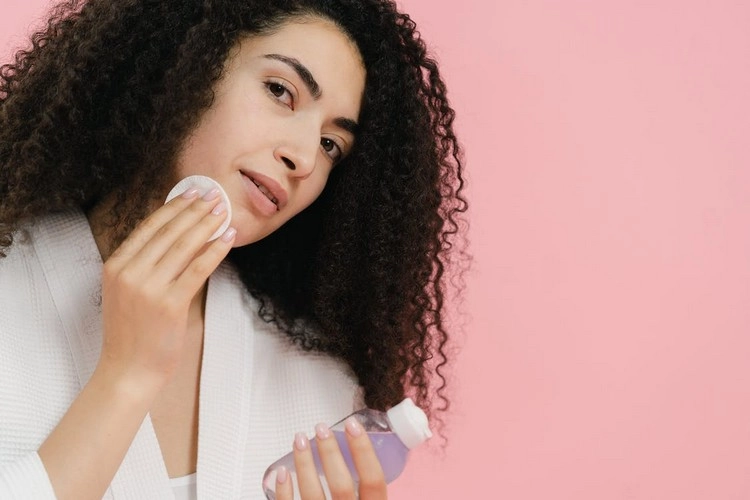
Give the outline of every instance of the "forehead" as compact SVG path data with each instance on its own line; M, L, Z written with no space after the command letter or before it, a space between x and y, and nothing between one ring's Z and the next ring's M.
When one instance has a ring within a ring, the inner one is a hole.
M249 36L241 41L234 58L238 64L257 64L270 54L277 54L296 59L304 65L321 85L324 92L328 86L339 86L343 83L355 87L358 93L363 92L366 72L362 58L355 43L333 22L321 18L311 17L302 17L285 22L269 34Z
M271 45L285 47L291 50L297 49L313 53L322 48L336 48L341 51L341 55L351 57L363 67L362 58L356 45L353 41L338 25L327 19L311 16L300 16L289 20L281 24L269 33L247 37L246 41L259 47Z

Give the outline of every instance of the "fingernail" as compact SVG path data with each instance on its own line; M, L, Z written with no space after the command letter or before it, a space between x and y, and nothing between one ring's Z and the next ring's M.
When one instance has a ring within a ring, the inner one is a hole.
M199 193L199 190L195 188L191 188L182 193L182 197L187 199L196 197Z
M294 441L294 446L298 451L302 451L306 450L309 445L308 439L304 433L296 433Z
M325 424L321 423L320 423L316 425L315 429L318 439L325 439L329 438L331 434L329 428Z
M358 420L354 416L350 416L345 422L345 428L348 433L353 437L357 437L361 435L363 431L362 427Z
M214 188L209 191L202 196L204 197L202 197L204 201L211 201L215 199L219 196L219 190L216 188Z
M236 229L230 227L222 234L221 239L222 241L227 242L231 242L234 238L236 234Z
M276 471L277 475L276 476L276 483L281 484L285 483L288 477L288 472L285 466L280 466Z
M211 213L214 215L219 215L225 212L226 210L226 203L222 202L215 206Z

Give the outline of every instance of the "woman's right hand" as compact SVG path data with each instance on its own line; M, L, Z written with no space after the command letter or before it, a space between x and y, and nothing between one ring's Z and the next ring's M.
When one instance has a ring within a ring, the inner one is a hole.
M102 281L103 337L102 352L96 370L38 451L58 499L76 499L101 498L115 474L159 391L165 386L180 361L187 330L191 302L201 290L210 275L228 253L234 240L234 229L227 230L222 237L210 243L205 243L227 216L219 210L220 200L217 194L199 199L197 191L188 191L157 210L142 222L105 262Z
M188 312L192 301L231 248L235 233L233 228L228 229L221 237L207 244L207 240L225 219L227 212L218 192L214 190L199 198L197 189L190 189L154 212L137 226L125 241L113 252L104 265L102 283L103 333L104 337L98 369L118 378L149 384L157 390L165 385L179 363L188 325Z

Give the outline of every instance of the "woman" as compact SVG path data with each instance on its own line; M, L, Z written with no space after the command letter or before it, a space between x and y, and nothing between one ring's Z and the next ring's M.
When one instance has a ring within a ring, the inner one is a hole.
M265 467L287 451L294 432L337 419L364 405L385 410L409 393L425 409L444 409L444 348L448 339L443 319L444 285L452 242L465 206L461 164L444 85L411 20L387 0L187 0L179 2L148 0L71 0L59 6L44 31L34 36L34 47L3 68L0 98L0 318L0 497L65 498L164 498L180 492L182 483L204 498L263 498L259 483ZM347 437L357 465L360 499L386 498L382 473L367 438L351 424ZM327 428L321 424L315 432L328 483L337 498L354 498L355 485ZM202 196L193 188L163 205L167 193L179 179L196 174L214 178L226 192L232 213L229 230L206 244L227 216L229 208L215 190ZM293 446L302 498L321 498L322 488L315 472L307 436L297 433ZM278 474L278 498L291 498L291 478L284 470Z

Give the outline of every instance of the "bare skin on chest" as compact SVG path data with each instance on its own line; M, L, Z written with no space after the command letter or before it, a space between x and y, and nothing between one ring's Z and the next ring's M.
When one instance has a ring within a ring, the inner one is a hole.
M191 318L188 329L186 343L182 361L170 382L161 392L151 407L150 416L170 479L195 473L197 469L199 391L203 344L204 322L201 308L197 311L191 307Z

